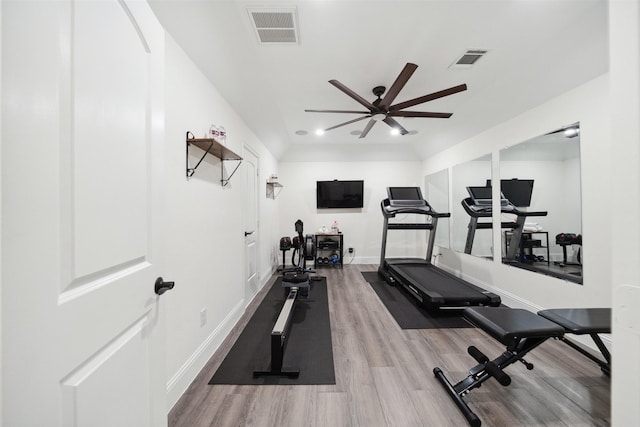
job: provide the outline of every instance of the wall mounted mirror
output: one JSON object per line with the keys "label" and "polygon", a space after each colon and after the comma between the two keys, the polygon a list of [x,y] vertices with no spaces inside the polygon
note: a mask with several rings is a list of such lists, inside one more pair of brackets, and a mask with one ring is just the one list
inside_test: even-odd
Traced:
{"label": "wall mounted mirror", "polygon": [[[425,192],[424,196],[433,209],[440,213],[449,212],[449,181],[448,170],[443,170],[438,172],[425,176]],[[450,248],[449,240],[450,222],[446,217],[438,221],[435,240],[436,245],[443,248]]]}
{"label": "wall mounted mirror", "polygon": [[[503,262],[521,268],[565,279],[577,283],[582,283],[581,177],[580,164],[580,127],[578,122],[500,151],[500,177],[502,194],[521,211],[535,215],[523,218],[522,234],[519,240],[513,240],[514,230],[503,229],[501,238]],[[516,215],[502,213],[502,221],[514,221]]]}
{"label": "wall mounted mirror", "polygon": [[[486,183],[491,177],[491,154],[481,157],[453,167],[452,176],[452,211],[451,222],[453,229],[453,236],[452,249],[458,252],[468,253],[472,255],[489,259],[493,259],[493,234],[491,228],[491,212],[489,211],[472,216],[463,202],[471,197],[467,188],[486,187]],[[491,198],[489,193],[489,208],[491,205]]]}

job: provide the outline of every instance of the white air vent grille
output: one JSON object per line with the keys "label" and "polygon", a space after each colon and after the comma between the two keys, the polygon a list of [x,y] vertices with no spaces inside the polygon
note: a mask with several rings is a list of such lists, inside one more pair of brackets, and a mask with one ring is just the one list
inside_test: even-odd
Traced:
{"label": "white air vent grille", "polygon": [[488,50],[473,49],[468,50],[462,55],[452,64],[451,64],[449,68],[469,68],[475,64],[482,57],[487,54]]}
{"label": "white air vent grille", "polygon": [[265,9],[248,9],[253,27],[258,37],[259,42],[265,44],[294,44],[298,43],[298,35],[296,13],[296,8],[278,9]]}

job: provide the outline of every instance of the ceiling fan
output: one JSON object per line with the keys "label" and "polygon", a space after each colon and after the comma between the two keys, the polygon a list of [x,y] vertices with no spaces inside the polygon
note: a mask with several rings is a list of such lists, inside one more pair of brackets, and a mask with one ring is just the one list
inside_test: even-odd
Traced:
{"label": "ceiling fan", "polygon": [[421,112],[415,111],[403,111],[404,109],[466,90],[467,86],[463,84],[400,103],[391,105],[417,68],[417,64],[407,63],[383,98],[380,97],[385,93],[386,87],[382,86],[375,86],[372,91],[377,98],[371,103],[338,81],[330,79],[330,83],[368,109],[369,111],[335,110],[305,110],[305,112],[364,114],[366,115],[325,129],[327,131],[369,118],[371,118],[358,138],[365,137],[377,121],[382,121],[391,127],[398,130],[403,135],[410,133],[396,121],[393,117],[415,117],[438,118],[450,118],[452,113]]}

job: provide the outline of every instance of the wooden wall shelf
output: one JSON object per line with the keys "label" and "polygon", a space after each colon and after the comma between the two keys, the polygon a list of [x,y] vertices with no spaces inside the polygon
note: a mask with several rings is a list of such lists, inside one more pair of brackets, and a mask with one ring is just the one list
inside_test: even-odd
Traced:
{"label": "wooden wall shelf", "polygon": [[[275,199],[283,187],[283,185],[278,182],[274,181],[267,181],[266,186],[266,197],[271,199]],[[276,189],[280,189],[280,190],[276,192]]]}
{"label": "wooden wall shelf", "polygon": [[[208,153],[224,162],[229,160],[238,161],[238,164],[231,174],[226,179],[224,176],[224,168],[221,168],[221,185],[226,186],[239,167],[243,158],[213,138],[195,138],[191,132],[186,132],[186,174],[187,178],[190,178]],[[194,167],[189,167],[189,152],[191,144],[204,151],[204,153],[200,159]]]}

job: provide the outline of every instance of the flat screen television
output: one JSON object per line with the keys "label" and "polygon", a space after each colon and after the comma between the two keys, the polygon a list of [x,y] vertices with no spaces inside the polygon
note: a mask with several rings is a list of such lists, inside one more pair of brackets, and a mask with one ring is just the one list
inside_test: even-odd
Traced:
{"label": "flat screen television", "polygon": [[317,181],[316,193],[317,199],[317,209],[342,208],[362,208],[363,204],[364,180],[334,180],[332,181]]}
{"label": "flat screen television", "polygon": [[[532,194],[534,183],[534,179],[504,179],[500,181],[501,191],[508,200],[516,207],[529,207],[531,203]],[[491,187],[491,180],[487,180],[487,186]]]}

